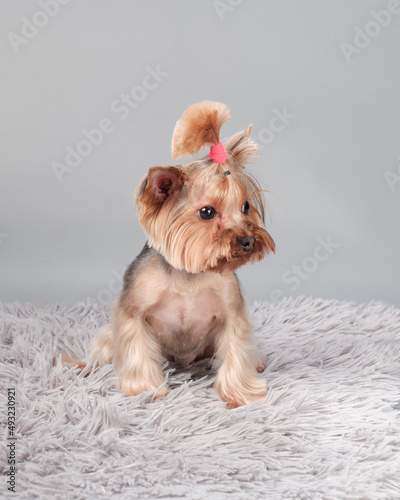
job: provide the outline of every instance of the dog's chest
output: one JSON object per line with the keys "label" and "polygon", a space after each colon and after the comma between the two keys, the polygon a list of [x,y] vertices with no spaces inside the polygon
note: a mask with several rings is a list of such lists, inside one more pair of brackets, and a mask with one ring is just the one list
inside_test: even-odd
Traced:
{"label": "dog's chest", "polygon": [[212,344],[214,336],[223,322],[226,313],[220,290],[214,289],[206,283],[195,283],[181,282],[165,288],[156,304],[148,310],[147,321],[151,326],[154,334],[166,353],[180,359],[191,357],[201,353],[207,345]]}

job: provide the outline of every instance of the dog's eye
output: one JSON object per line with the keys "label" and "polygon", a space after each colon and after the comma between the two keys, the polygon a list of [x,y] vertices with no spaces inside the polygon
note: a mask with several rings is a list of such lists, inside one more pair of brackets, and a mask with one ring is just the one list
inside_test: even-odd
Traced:
{"label": "dog's eye", "polygon": [[199,213],[200,218],[207,221],[212,219],[216,216],[217,212],[216,211],[213,207],[209,206],[206,206],[199,210],[198,215]]}
{"label": "dog's eye", "polygon": [[249,203],[247,200],[243,205],[241,209],[241,210],[244,214],[248,214],[250,207]]}

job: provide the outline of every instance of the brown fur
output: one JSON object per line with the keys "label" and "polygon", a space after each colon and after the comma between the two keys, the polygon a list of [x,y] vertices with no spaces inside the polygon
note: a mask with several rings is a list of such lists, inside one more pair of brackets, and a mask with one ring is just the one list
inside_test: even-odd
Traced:
{"label": "brown fur", "polygon": [[[172,360],[185,367],[194,360],[207,356],[213,356],[215,366],[218,370],[215,382],[215,389],[229,409],[263,399],[266,389],[265,381],[257,374],[264,369],[264,360],[257,353],[252,341],[249,317],[234,270],[247,263],[257,262],[276,248],[273,240],[263,226],[265,210],[262,192],[258,183],[244,167],[258,152],[250,137],[251,127],[225,141],[228,159],[222,167],[206,157],[183,166],[151,168],[134,193],[140,221],[148,238],[147,245],[125,274],[123,289],[114,304],[112,322],[101,329],[93,344],[91,360],[100,364],[113,363],[118,375],[118,386],[128,397],[151,390],[157,398],[168,393],[162,369],[166,360]],[[187,116],[174,132],[175,152],[192,150],[202,141],[208,143],[210,126],[215,132],[228,110],[219,104],[202,103],[186,111]],[[202,207],[213,207],[216,216],[210,220],[203,220],[200,216]],[[199,127],[200,142],[193,143],[194,125]],[[251,239],[252,244],[244,247],[243,238]],[[230,175],[223,174],[229,168]]]}
{"label": "brown fur", "polygon": [[230,118],[229,110],[224,104],[208,101],[204,101],[193,105],[186,109],[177,123],[173,134],[171,154],[172,158],[177,158],[187,155],[195,155],[203,145],[212,146],[219,142],[219,132],[223,123]]}

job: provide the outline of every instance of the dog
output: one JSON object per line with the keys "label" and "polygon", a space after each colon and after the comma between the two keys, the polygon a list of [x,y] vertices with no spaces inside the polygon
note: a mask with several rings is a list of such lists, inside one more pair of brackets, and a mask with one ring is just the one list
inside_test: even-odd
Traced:
{"label": "dog", "polygon": [[181,165],[152,167],[141,181],[134,194],[139,220],[147,237],[145,247],[126,270],[120,295],[113,304],[112,321],[100,329],[92,344],[91,363],[101,365],[113,363],[117,376],[118,388],[127,396],[134,396],[146,391],[153,392],[155,398],[166,396],[169,390],[164,379],[163,367],[168,360],[184,368],[196,360],[210,357],[217,371],[214,386],[222,401],[230,408],[264,400],[267,385],[260,374],[266,365],[252,341],[250,318],[235,271],[244,264],[260,261],[267,254],[275,251],[275,243],[264,227],[265,207],[263,193],[256,179],[244,166],[257,156],[257,146],[251,139],[251,125],[222,143],[219,139],[220,127],[230,116],[228,108],[222,103],[203,101],[188,108],[177,122],[172,139],[172,158],[195,155],[203,145],[212,148],[207,156]]}

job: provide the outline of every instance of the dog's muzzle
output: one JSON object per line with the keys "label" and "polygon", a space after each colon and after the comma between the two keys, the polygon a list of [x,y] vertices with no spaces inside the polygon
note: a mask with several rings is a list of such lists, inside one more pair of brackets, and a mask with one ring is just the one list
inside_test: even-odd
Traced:
{"label": "dog's muzzle", "polygon": [[244,252],[249,252],[253,250],[255,242],[255,238],[252,236],[247,236],[240,238],[237,240],[240,246]]}

